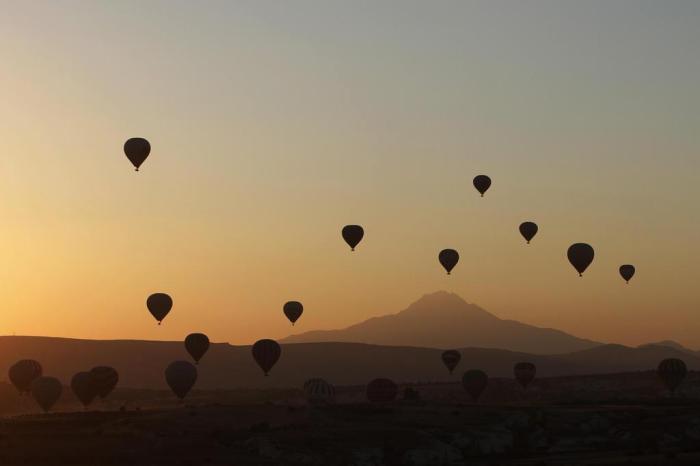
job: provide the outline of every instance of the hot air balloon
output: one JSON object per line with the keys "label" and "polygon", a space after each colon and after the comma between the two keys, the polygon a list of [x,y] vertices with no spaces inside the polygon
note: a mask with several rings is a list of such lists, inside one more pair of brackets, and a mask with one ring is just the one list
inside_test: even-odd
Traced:
{"label": "hot air balloon", "polygon": [[91,372],[99,397],[104,398],[110,394],[117,385],[119,378],[118,372],[114,368],[106,366],[98,366],[91,369]]}
{"label": "hot air balloon", "polygon": [[457,251],[453,249],[445,249],[439,252],[439,260],[440,264],[444,267],[448,275],[450,275],[452,270],[457,264],[459,260],[459,255]]}
{"label": "hot air balloon", "polygon": [[537,234],[538,230],[538,225],[533,222],[526,221],[520,224],[519,229],[521,234],[526,240],[528,245],[533,237]]}
{"label": "hot air balloon", "polygon": [[124,145],[124,153],[130,161],[135,167],[136,171],[139,171],[139,168],[149,155],[151,150],[150,142],[143,138],[129,138]]}
{"label": "hot air balloon", "polygon": [[93,374],[90,372],[85,371],[83,372],[79,372],[74,375],[71,380],[71,389],[80,402],[86,407],[98,396],[97,386]]}
{"label": "hot air balloon", "polygon": [[8,374],[10,380],[20,393],[29,393],[31,390],[31,385],[33,381],[42,376],[42,368],[38,361],[26,359],[19,361],[10,367]]}
{"label": "hot air balloon", "polygon": [[196,364],[205,354],[208,351],[210,344],[209,338],[205,335],[201,333],[194,333],[187,335],[184,342],[186,350],[194,360]]}
{"label": "hot air balloon", "polygon": [[168,366],[165,371],[165,377],[167,383],[175,395],[182,400],[188,393],[194,385],[197,379],[198,374],[197,369],[194,365],[186,361],[175,361]]}
{"label": "hot air balloon", "polygon": [[334,387],[322,378],[312,378],[304,382],[303,389],[307,399],[312,404],[329,404],[334,401],[335,393]]}
{"label": "hot air balloon", "polygon": [[168,294],[162,293],[156,293],[149,296],[147,300],[147,308],[160,325],[162,321],[168,314],[172,308],[173,304],[172,298]]}
{"label": "hot air balloon", "polygon": [[514,375],[516,379],[524,389],[529,385],[534,379],[536,374],[536,367],[533,363],[525,362],[520,362],[515,364],[514,369]]}
{"label": "hot air balloon", "polygon": [[346,225],[342,230],[342,236],[346,243],[350,246],[352,251],[354,251],[356,246],[358,245],[363,238],[364,234],[364,228],[358,225]]}
{"label": "hot air balloon", "polygon": [[42,409],[47,413],[60,397],[62,392],[62,386],[59,380],[53,377],[42,376],[33,381],[31,385],[31,392],[32,396]]}
{"label": "hot air balloon", "polygon": [[456,350],[447,350],[442,353],[442,361],[449,371],[451,375],[460,361],[462,355]]}
{"label": "hot air balloon", "polygon": [[487,190],[488,190],[491,185],[491,180],[489,176],[483,175],[477,175],[473,180],[473,185],[481,195],[482,198]]}
{"label": "hot air balloon", "polygon": [[627,264],[620,266],[619,271],[619,272],[622,277],[628,284],[634,275],[636,271],[634,266],[629,264]]}
{"label": "hot air balloon", "polygon": [[299,318],[303,312],[303,306],[300,302],[296,301],[290,301],[285,303],[283,307],[283,312],[293,325]]}
{"label": "hot air balloon", "polygon": [[665,359],[658,365],[658,374],[668,389],[673,393],[678,387],[687,375],[687,369],[686,364],[682,360],[675,358],[668,358],[670,359]]}
{"label": "hot air balloon", "polygon": [[371,381],[367,386],[366,391],[367,399],[373,403],[387,403],[395,400],[398,394],[398,387],[392,380],[384,378],[378,378]]}
{"label": "hot air balloon", "polygon": [[463,386],[475,402],[478,400],[488,383],[488,376],[483,370],[470,370],[465,372],[462,379]]}
{"label": "hot air balloon", "polygon": [[279,359],[281,354],[281,347],[276,341],[269,339],[263,339],[258,341],[253,345],[252,350],[253,357],[266,376]]}
{"label": "hot air balloon", "polygon": [[592,262],[594,257],[594,249],[589,244],[583,243],[575,243],[568,248],[567,255],[569,261],[578,272],[580,277],[582,274]]}

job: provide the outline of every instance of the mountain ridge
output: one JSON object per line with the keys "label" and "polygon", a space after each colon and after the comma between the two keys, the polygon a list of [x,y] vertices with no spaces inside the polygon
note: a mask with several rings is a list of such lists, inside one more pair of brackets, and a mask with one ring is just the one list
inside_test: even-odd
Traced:
{"label": "mountain ridge", "polygon": [[283,343],[338,342],[352,342],[385,345],[401,345],[437,348],[450,348],[471,346],[522,351],[534,354],[554,354],[580,350],[597,346],[603,343],[577,337],[557,329],[536,326],[509,319],[501,319],[475,304],[469,303],[457,295],[446,291],[440,291],[424,295],[403,310],[396,313],[374,317],[341,329],[325,330],[314,330],[289,336],[279,341]]}

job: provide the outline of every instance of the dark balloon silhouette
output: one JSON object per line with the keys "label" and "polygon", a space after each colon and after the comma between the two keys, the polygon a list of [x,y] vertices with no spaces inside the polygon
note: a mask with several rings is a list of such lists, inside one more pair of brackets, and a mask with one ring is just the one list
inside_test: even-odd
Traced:
{"label": "dark balloon silhouette", "polygon": [[303,313],[303,306],[300,302],[296,301],[290,301],[285,303],[283,307],[283,311],[285,315],[294,326],[295,323]]}
{"label": "dark balloon silhouette", "polygon": [[581,277],[583,273],[593,261],[594,255],[594,249],[589,244],[583,243],[577,243],[572,245],[568,248],[567,255],[568,259],[571,264],[578,272]]}
{"label": "dark balloon silhouette", "polygon": [[42,409],[44,412],[48,412],[58,400],[60,398],[62,391],[62,386],[59,380],[53,377],[42,376],[33,381],[31,385],[31,392],[32,396]]}
{"label": "dark balloon silhouette", "polygon": [[313,378],[308,380],[304,383],[303,388],[306,397],[310,404],[331,404],[334,400],[335,394],[335,390],[333,386],[322,378]]}
{"label": "dark balloon silhouette", "polygon": [[147,308],[160,325],[162,321],[168,314],[172,308],[173,304],[172,298],[168,294],[162,293],[156,293],[149,296],[147,300]]}
{"label": "dark balloon silhouette", "polygon": [[459,260],[459,255],[457,251],[453,249],[445,249],[439,252],[439,260],[440,264],[444,267],[448,275],[450,275],[452,270],[457,264]]}
{"label": "dark balloon silhouette", "polygon": [[373,403],[387,403],[395,400],[398,394],[398,387],[392,380],[384,378],[378,378],[371,381],[366,388],[366,395],[368,400]]}
{"label": "dark balloon silhouette", "polygon": [[533,237],[537,234],[538,230],[538,225],[533,222],[524,222],[520,224],[519,229],[520,233],[526,240],[529,245]]}
{"label": "dark balloon silhouette", "polygon": [[138,172],[140,167],[150,154],[151,150],[150,142],[143,138],[129,138],[124,145],[124,153],[130,161],[135,167]]}
{"label": "dark balloon silhouette", "polygon": [[91,372],[99,397],[104,398],[112,392],[118,383],[119,377],[118,373],[114,368],[106,366],[98,366],[91,369]]}
{"label": "dark balloon silhouette", "polygon": [[464,373],[462,380],[463,387],[476,403],[488,384],[488,376],[483,370],[470,370]]}
{"label": "dark balloon silhouette", "polygon": [[33,381],[42,376],[42,366],[37,361],[26,359],[25,360],[21,360],[11,366],[8,372],[8,376],[11,382],[20,393],[29,393],[31,390],[31,385]]}
{"label": "dark balloon silhouette", "polygon": [[254,359],[267,377],[269,372],[279,359],[281,354],[281,347],[276,341],[269,339],[263,339],[256,342],[255,343],[252,348],[252,354]]}
{"label": "dark balloon silhouette", "polygon": [[634,275],[636,270],[634,266],[629,264],[627,264],[620,266],[619,271],[619,272],[622,277],[628,284]]}
{"label": "dark balloon silhouette", "polygon": [[525,362],[520,362],[515,364],[514,369],[514,375],[516,379],[520,384],[524,388],[528,388],[527,387],[534,379],[536,375],[536,367],[533,363]]}
{"label": "dark balloon silhouette", "polygon": [[85,407],[89,406],[98,395],[97,385],[94,377],[91,372],[83,371],[85,372],[79,372],[74,375],[71,380],[71,388],[74,394],[83,405]]}
{"label": "dark balloon silhouette", "polygon": [[491,178],[485,175],[477,175],[473,180],[473,185],[481,195],[482,198],[486,191],[490,188],[491,184]]}
{"label": "dark balloon silhouette", "polygon": [[350,246],[352,251],[354,251],[356,246],[360,243],[364,236],[364,230],[362,226],[356,225],[348,225],[342,228],[342,236],[346,243]]}
{"label": "dark balloon silhouette", "polygon": [[176,396],[182,400],[190,391],[196,382],[198,375],[197,369],[194,365],[187,361],[175,361],[166,368],[165,373],[166,382]]}
{"label": "dark balloon silhouette", "polygon": [[201,333],[194,333],[187,335],[184,342],[186,350],[194,360],[197,364],[201,358],[205,355],[209,348],[210,344],[209,338],[205,335]]}
{"label": "dark balloon silhouette", "polygon": [[670,358],[662,361],[658,367],[658,374],[668,389],[672,392],[674,392],[685,378],[687,374],[687,369],[686,364],[682,360],[675,358]]}
{"label": "dark balloon silhouette", "polygon": [[447,368],[451,375],[461,359],[461,354],[456,350],[448,350],[443,352],[441,357],[444,364]]}

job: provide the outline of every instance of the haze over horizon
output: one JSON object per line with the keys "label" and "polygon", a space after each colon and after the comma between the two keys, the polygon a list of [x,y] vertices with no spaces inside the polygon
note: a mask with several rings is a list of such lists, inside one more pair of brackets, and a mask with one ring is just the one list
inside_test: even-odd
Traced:
{"label": "haze over horizon", "polygon": [[[700,3],[687,1],[621,3],[575,1],[423,3],[304,1],[286,4],[211,1],[206,8],[190,2],[70,1],[58,3],[4,2],[0,25],[0,52],[5,63],[0,78],[0,215],[4,222],[0,232],[0,333],[106,339],[181,340],[188,332],[203,331],[213,340],[240,344],[309,330],[342,328],[375,316],[398,312],[425,293],[446,289],[504,319],[558,329],[582,338],[633,345],[668,339],[700,349],[697,281],[700,174],[699,152]],[[132,136],[148,137],[154,149],[140,172],[135,174],[122,152],[123,141]],[[566,247],[581,240],[596,247],[596,259],[581,279],[566,262]],[[174,309],[159,328],[144,307],[147,295],[165,291],[174,297]],[[364,225],[367,235],[353,254],[342,241],[339,228],[350,222]],[[449,278],[436,261],[441,248],[458,249],[462,259]],[[306,312],[293,328],[281,313],[284,301],[301,300]],[[525,219],[540,224],[538,236],[526,247],[516,228]],[[494,182],[484,199],[473,190],[471,178],[485,172]],[[639,271],[629,286],[617,275],[618,265],[633,262]]]}

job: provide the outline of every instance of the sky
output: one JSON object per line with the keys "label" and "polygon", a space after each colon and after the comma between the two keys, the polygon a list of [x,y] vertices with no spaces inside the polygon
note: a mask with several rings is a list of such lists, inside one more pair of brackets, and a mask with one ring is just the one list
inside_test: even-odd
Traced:
{"label": "sky", "polygon": [[[0,334],[176,340],[191,332],[206,332],[213,341],[243,344],[307,330],[344,327],[373,316],[397,312],[428,292],[449,290],[501,317],[559,329],[594,340],[634,345],[669,338],[700,349],[699,231],[700,161],[700,3],[695,1],[608,0],[358,1],[36,1],[0,1]],[[574,242],[589,242],[597,256],[582,279],[566,261],[566,249]],[[151,141],[152,153],[137,174],[122,152],[124,140],[138,136]],[[174,298],[174,308],[160,328],[144,307],[147,295],[164,291]],[[344,224],[363,224],[367,235],[353,254],[339,234]],[[448,278],[436,259],[442,248],[457,248],[462,260]],[[284,301],[301,300],[306,311],[293,329],[281,313]],[[526,219],[539,223],[538,236],[526,247],[516,227]],[[485,173],[494,181],[484,199],[472,188],[472,177]],[[627,286],[616,271],[624,262],[636,265],[637,274]]]}

